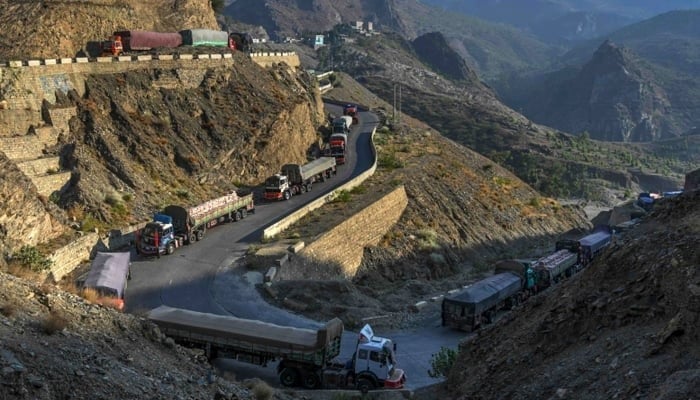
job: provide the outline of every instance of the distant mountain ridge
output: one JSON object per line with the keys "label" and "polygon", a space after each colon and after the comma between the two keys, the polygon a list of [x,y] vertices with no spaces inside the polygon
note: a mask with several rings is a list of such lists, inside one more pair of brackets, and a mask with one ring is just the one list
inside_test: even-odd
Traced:
{"label": "distant mountain ridge", "polygon": [[[611,69],[604,71],[591,67],[602,62],[601,56],[605,54],[612,56],[612,52],[601,52],[602,39],[592,40],[572,50],[560,59],[560,69],[514,77],[495,83],[494,86],[503,100],[512,107],[520,110],[534,121],[573,133],[589,132],[591,137],[606,140],[642,141],[677,137],[700,125],[700,82],[695,78],[700,71],[700,10],[669,12],[629,26],[608,35],[610,42],[619,47],[624,59],[616,73]],[[605,98],[600,97],[600,93],[605,93]]]}
{"label": "distant mountain ridge", "polygon": [[654,72],[646,67],[630,50],[617,46],[610,41],[605,41],[576,75],[558,85],[548,87],[549,91],[530,98],[528,104],[531,112],[526,112],[534,121],[573,133],[589,132],[590,138],[609,141],[652,141],[677,134],[674,118],[670,115],[671,105],[668,94],[655,83],[656,79]]}
{"label": "distant mountain ridge", "polygon": [[634,1],[622,0],[452,0],[422,0],[426,3],[454,12],[458,12],[491,21],[511,25],[534,34],[541,40],[551,43],[571,43],[604,35],[630,24],[671,10],[700,8],[700,0],[671,0],[667,1],[647,0]]}

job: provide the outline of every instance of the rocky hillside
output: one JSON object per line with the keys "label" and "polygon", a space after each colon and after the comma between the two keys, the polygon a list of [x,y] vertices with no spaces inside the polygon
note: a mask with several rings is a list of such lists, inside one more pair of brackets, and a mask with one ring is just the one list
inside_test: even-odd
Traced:
{"label": "rocky hillside", "polygon": [[133,73],[92,76],[87,83],[87,94],[84,98],[64,100],[78,105],[80,115],[72,122],[71,134],[64,139],[64,159],[67,167],[75,171],[78,178],[62,196],[60,203],[67,207],[84,207],[88,213],[97,212],[100,220],[113,220],[125,217],[144,218],[153,210],[168,202],[193,204],[245,185],[257,185],[285,163],[305,161],[308,149],[317,141],[316,128],[323,120],[320,101],[316,98],[309,81],[283,67],[266,72],[242,54],[236,53],[234,67],[206,70],[200,85],[194,89],[157,87],[158,83],[171,79],[177,82],[181,72],[169,69],[156,69]]}
{"label": "rocky hillside", "polygon": [[443,34],[439,32],[431,32],[420,36],[413,40],[412,45],[421,61],[426,65],[449,79],[459,81],[467,81],[473,84],[479,83],[479,79],[475,71],[470,68],[465,61],[460,55],[450,47]]}
{"label": "rocky hillside", "polygon": [[185,29],[201,28],[218,29],[214,13],[208,0],[154,0],[146,3],[136,0],[98,0],[84,1],[74,0],[64,1],[60,0],[24,1],[0,0],[0,18],[3,28],[0,34],[0,59],[58,58],[63,57],[73,57],[81,51],[86,51],[91,42],[98,42],[110,36],[116,30],[150,30],[168,32],[175,32]]}
{"label": "rocky hillside", "polygon": [[4,210],[0,218],[0,266],[4,266],[5,260],[24,245],[36,246],[36,245],[58,237],[67,231],[65,223],[66,219],[61,211],[44,197],[39,196],[34,185],[4,154],[0,153],[0,208]]}
{"label": "rocky hillside", "polygon": [[[253,381],[245,383],[237,382],[230,376],[224,377],[213,371],[202,355],[180,347],[163,335],[155,325],[142,318],[124,314],[90,303],[79,297],[48,285],[40,286],[28,283],[11,275],[0,273],[0,380],[0,397],[4,399],[115,399],[253,399],[272,398],[275,391],[265,384]],[[287,397],[279,393],[275,398],[281,399]]]}
{"label": "rocky hillside", "polygon": [[565,398],[586,399],[619,398],[686,399],[696,397],[700,384],[700,331],[700,260],[696,245],[700,239],[700,190],[660,203],[654,212],[639,225],[617,241],[586,269],[573,278],[517,307],[500,321],[462,344],[458,360],[449,377],[448,384],[452,399],[493,398],[529,399],[534,398]]}

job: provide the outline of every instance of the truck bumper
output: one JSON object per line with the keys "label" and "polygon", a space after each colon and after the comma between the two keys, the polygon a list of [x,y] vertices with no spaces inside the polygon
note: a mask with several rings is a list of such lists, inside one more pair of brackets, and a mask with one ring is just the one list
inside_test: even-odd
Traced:
{"label": "truck bumper", "polygon": [[151,255],[164,254],[164,250],[161,250],[156,248],[152,246],[139,246],[138,249],[139,250],[139,254],[149,256],[147,255]]}
{"label": "truck bumper", "polygon": [[398,389],[403,388],[404,384],[406,380],[406,375],[402,369],[395,368],[391,376],[387,378],[384,382],[384,387],[391,389]]}

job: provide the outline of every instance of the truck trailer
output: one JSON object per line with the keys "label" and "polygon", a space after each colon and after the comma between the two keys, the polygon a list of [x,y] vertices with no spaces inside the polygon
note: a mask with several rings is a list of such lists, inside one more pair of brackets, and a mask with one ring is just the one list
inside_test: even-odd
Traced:
{"label": "truck trailer", "polygon": [[148,223],[141,230],[137,231],[136,245],[138,254],[159,256],[163,254],[172,254],[176,248],[202,240],[207,229],[224,222],[237,221],[246,217],[248,213],[254,213],[255,209],[252,193],[240,196],[236,192],[206,202],[202,204],[188,208],[178,205],[169,205],[161,212],[155,213],[153,221]]}
{"label": "truck trailer", "polygon": [[148,318],[157,325],[164,334],[183,346],[203,349],[210,360],[219,357],[231,358],[265,367],[270,361],[278,361],[277,372],[283,386],[302,386],[309,389],[326,388],[355,388],[364,392],[380,388],[402,388],[406,379],[403,370],[397,368],[394,343],[389,339],[375,336],[370,326],[366,325],[360,333],[353,357],[343,364],[335,360],[340,354],[341,340],[344,328],[342,322],[336,317],[317,330],[288,327],[259,321],[174,308],[164,305],[149,311]]}
{"label": "truck trailer", "polygon": [[288,200],[294,195],[303,193],[311,190],[314,182],[318,181],[322,182],[336,174],[336,161],[335,157],[321,157],[304,165],[294,164],[287,164],[281,167],[281,173],[276,174],[266,179],[264,197],[267,200]]}

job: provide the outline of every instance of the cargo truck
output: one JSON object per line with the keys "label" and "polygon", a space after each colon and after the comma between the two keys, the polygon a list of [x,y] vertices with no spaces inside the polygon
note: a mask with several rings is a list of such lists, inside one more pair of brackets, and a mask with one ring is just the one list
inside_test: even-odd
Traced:
{"label": "cargo truck", "polygon": [[169,205],[161,212],[155,213],[153,221],[148,223],[136,233],[136,249],[139,254],[159,256],[163,254],[172,254],[176,248],[203,239],[207,229],[224,222],[231,221],[237,221],[246,217],[248,213],[254,213],[255,209],[252,193],[239,196],[236,192],[211,200],[196,206],[187,208],[179,205]]}
{"label": "cargo truck", "polygon": [[336,164],[341,165],[345,163],[347,138],[347,134],[339,133],[335,133],[330,136],[329,141],[330,156],[334,157],[336,161]]}
{"label": "cargo truck", "polygon": [[562,249],[537,260],[533,265],[533,269],[537,276],[538,287],[542,290],[557,283],[565,277],[570,277],[573,273],[577,272],[579,267],[578,262],[579,258],[577,253],[572,252],[567,249]]}
{"label": "cargo truck", "polygon": [[221,356],[263,366],[272,361],[278,361],[277,371],[281,384],[285,386],[302,386],[309,389],[355,388],[364,392],[381,388],[402,388],[406,379],[404,371],[396,367],[395,346],[390,339],[375,336],[370,326],[366,324],[360,333],[352,358],[343,364],[335,360],[340,355],[341,339],[344,328],[340,320],[336,317],[317,330],[290,327],[229,316],[210,314],[175,308],[163,305],[150,311],[148,317],[165,334],[181,345],[203,349],[210,360]]}
{"label": "cargo truck", "polygon": [[333,157],[321,157],[304,165],[294,164],[287,164],[281,167],[281,173],[276,174],[266,179],[264,194],[264,200],[288,200],[294,195],[300,194],[311,190],[314,182],[318,181],[322,182],[336,174],[336,159]]}
{"label": "cargo truck", "polygon": [[343,115],[351,117],[353,125],[358,123],[358,115],[357,117],[358,111],[357,106],[353,104],[348,104],[344,106],[343,111]]}
{"label": "cargo truck", "polygon": [[340,117],[335,118],[332,123],[332,133],[349,134],[350,132],[350,128],[352,124],[352,117],[345,115]]}

